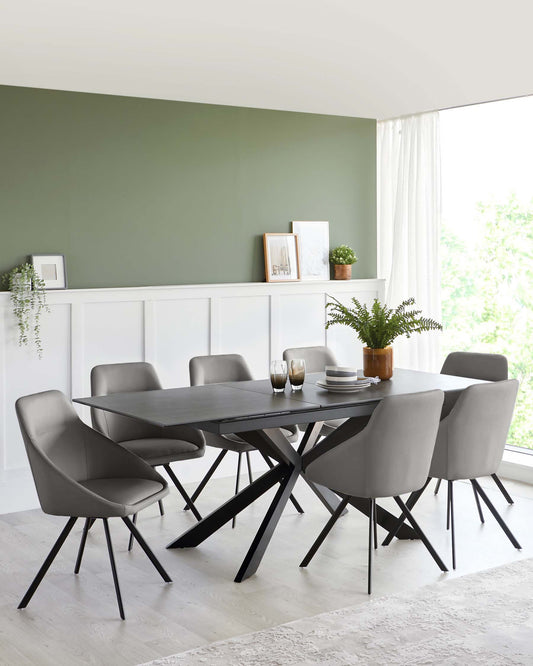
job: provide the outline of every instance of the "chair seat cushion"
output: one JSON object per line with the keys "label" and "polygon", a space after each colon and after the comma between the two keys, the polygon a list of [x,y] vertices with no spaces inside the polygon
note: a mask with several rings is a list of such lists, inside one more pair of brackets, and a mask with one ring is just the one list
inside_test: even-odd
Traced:
{"label": "chair seat cushion", "polygon": [[[332,432],[346,421],[346,419],[335,419],[333,420],[324,421],[321,431],[319,436],[322,437],[326,436]],[[298,426],[302,432],[305,432],[308,424],[302,424]]]}
{"label": "chair seat cushion", "polygon": [[135,511],[125,511],[126,514],[135,512],[144,506],[152,503],[159,498],[153,496],[160,494],[165,496],[167,493],[164,485],[157,481],[147,479],[131,478],[102,478],[98,479],[91,479],[79,482],[80,485],[108,501],[128,507],[135,507]]}
{"label": "chair seat cushion", "polygon": [[[237,434],[228,434],[220,435],[213,433],[205,432],[206,444],[213,447],[224,449],[239,453],[256,450],[254,446],[251,445],[244,440]],[[298,429],[294,426],[290,426],[290,430],[287,428],[279,428],[290,443],[294,443],[298,438]]]}
{"label": "chair seat cushion", "polygon": [[165,464],[176,461],[191,459],[203,456],[204,452],[204,448],[200,447],[195,444],[184,440],[167,438],[147,438],[122,441],[119,444],[133,453],[137,455],[153,466]]}

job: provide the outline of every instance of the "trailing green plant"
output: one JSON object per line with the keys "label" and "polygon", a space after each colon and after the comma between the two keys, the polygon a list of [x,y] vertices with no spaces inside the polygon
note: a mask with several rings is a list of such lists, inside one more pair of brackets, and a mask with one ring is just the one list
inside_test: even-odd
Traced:
{"label": "trailing green plant", "polygon": [[40,320],[42,312],[50,312],[47,304],[44,280],[37,274],[32,264],[26,263],[14,268],[2,276],[1,281],[9,290],[13,312],[17,320],[19,346],[28,346],[33,343],[37,352],[38,357],[42,359],[43,351],[41,337]]}
{"label": "trailing green plant", "polygon": [[343,244],[331,250],[329,256],[330,263],[337,265],[351,265],[357,262],[357,258],[353,249],[346,245]]}
{"label": "trailing green plant", "polygon": [[334,301],[326,304],[327,313],[329,318],[326,324],[326,329],[333,325],[339,324],[348,326],[354,330],[361,341],[368,347],[374,349],[381,349],[387,347],[398,337],[404,335],[409,338],[413,333],[419,333],[432,330],[442,330],[442,325],[435,320],[425,317],[421,317],[421,310],[409,310],[408,308],[416,303],[414,298],[408,298],[394,309],[388,307],[375,298],[370,310],[366,304],[361,304],[356,298],[352,298],[353,308],[345,306],[333,296]]}

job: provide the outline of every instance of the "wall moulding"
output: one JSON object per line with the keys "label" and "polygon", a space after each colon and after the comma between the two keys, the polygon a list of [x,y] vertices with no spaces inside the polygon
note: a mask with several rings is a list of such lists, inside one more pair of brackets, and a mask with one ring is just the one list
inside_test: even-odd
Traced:
{"label": "wall moulding", "polygon": [[[145,360],[154,364],[165,388],[189,385],[188,362],[193,355],[240,352],[247,360],[256,378],[268,377],[269,360],[280,357],[286,347],[329,344],[341,363],[362,367],[362,346],[350,330],[340,327],[325,330],[325,305],[329,294],[344,301],[354,296],[366,302],[383,297],[385,280],[363,279],[348,281],[315,281],[279,284],[253,283],[63,290],[47,292],[51,312],[42,317],[43,360],[39,360],[32,350],[18,347],[15,322],[11,312],[8,292],[0,292],[0,495],[3,476],[27,469],[27,461],[14,410],[14,403],[19,396],[50,389],[59,389],[72,398],[90,394],[90,370],[96,364]],[[181,478],[186,482],[199,480],[212,462],[214,452],[209,450],[203,459],[180,464]],[[221,477],[235,474],[235,460],[229,460],[220,470]],[[81,416],[89,422],[88,410],[80,408]],[[252,456],[257,469],[262,469],[261,463]]]}

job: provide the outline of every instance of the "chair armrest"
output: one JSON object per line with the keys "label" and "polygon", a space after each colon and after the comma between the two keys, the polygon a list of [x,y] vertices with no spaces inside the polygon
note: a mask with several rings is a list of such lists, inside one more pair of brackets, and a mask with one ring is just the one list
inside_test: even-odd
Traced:
{"label": "chair armrest", "polygon": [[[82,486],[76,481],[63,472],[46,456],[38,449],[33,449],[29,456],[30,463],[40,503],[44,512],[52,515],[84,517],[101,517],[121,515],[123,506],[105,499]],[[164,479],[158,479],[166,486]]]}
{"label": "chair armrest", "polygon": [[89,478],[104,478],[108,477],[125,478],[137,478],[157,481],[166,486],[166,482],[161,475],[157,472],[146,462],[136,455],[85,424],[81,424],[81,433],[84,438],[87,458],[87,469]]}
{"label": "chair armrest", "polygon": [[180,425],[176,426],[172,426],[161,428],[162,438],[184,440],[194,444],[200,448],[205,448],[205,438],[203,433],[197,429],[187,425]]}

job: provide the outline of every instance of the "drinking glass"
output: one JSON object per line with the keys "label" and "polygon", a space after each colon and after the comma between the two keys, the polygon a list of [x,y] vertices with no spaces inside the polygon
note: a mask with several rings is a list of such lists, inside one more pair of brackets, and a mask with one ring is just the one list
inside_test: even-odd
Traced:
{"label": "drinking glass", "polygon": [[271,362],[270,369],[270,378],[272,386],[274,393],[284,392],[287,379],[287,363],[282,360],[275,360]]}
{"label": "drinking glass", "polygon": [[292,359],[289,364],[289,380],[293,391],[297,391],[301,390],[304,382],[305,376],[305,359]]}

